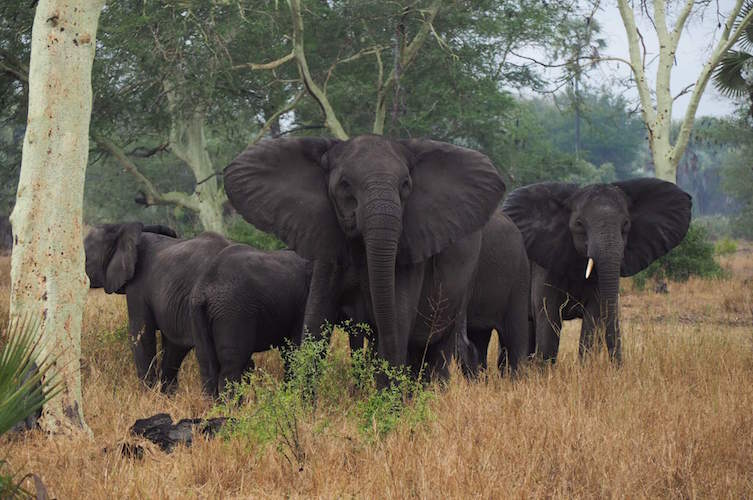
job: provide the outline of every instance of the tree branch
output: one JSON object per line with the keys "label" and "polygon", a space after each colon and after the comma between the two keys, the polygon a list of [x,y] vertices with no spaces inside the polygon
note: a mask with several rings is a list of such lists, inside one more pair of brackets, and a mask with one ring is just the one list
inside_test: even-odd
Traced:
{"label": "tree branch", "polygon": [[304,94],[304,90],[298,92],[292,101],[279,109],[264,123],[262,127],[249,144],[250,146],[258,143],[270,129],[275,120],[280,116],[290,111],[295,108],[303,96]]}
{"label": "tree branch", "polygon": [[[442,5],[443,0],[434,0],[430,6],[425,10],[424,22],[411,41],[402,52],[399,66],[403,72],[411,65],[433,28],[432,24]],[[386,115],[386,98],[396,81],[397,77],[394,65],[377,94],[375,117],[372,133],[381,135],[384,131],[384,122]]]}
{"label": "tree branch", "polygon": [[14,75],[19,80],[28,85],[28,78],[29,70],[28,66],[22,63],[11,53],[4,49],[0,48],[0,55],[5,62],[6,63],[0,63],[0,69]]}
{"label": "tree branch", "polygon": [[719,63],[723,55],[734,45],[753,18],[753,10],[752,8],[738,24],[737,28],[731,36],[732,28],[742,8],[744,0],[737,0],[735,6],[729,15],[723,31],[722,36],[709,59],[704,65],[696,81],[676,142],[672,149],[672,158],[678,161],[684,152],[688,144],[698,105],[713,70]]}
{"label": "tree branch", "polygon": [[627,0],[618,0],[618,8],[624,24],[628,41],[630,59],[641,103],[641,108],[644,122],[648,131],[650,137],[653,133],[653,126],[655,119],[655,113],[648,84],[645,73],[645,68],[639,45],[641,41],[632,8]]}
{"label": "tree branch", "polygon": [[347,140],[348,136],[336,115],[334,109],[331,105],[324,92],[314,81],[311,75],[305,53],[303,33],[304,27],[301,11],[300,0],[289,0],[289,6],[291,14],[293,26],[293,41],[294,45],[293,52],[301,77],[308,92],[319,105],[325,117],[325,124],[335,137],[342,140]]}
{"label": "tree branch", "polygon": [[681,34],[685,24],[695,4],[695,0],[687,0],[683,8],[678,17],[673,30],[671,37],[674,44],[675,50],[678,45]]}
{"label": "tree branch", "polygon": [[156,146],[153,148],[136,147],[132,151],[124,153],[128,156],[132,156],[140,158],[147,158],[153,156],[158,153],[165,151],[169,147],[169,142],[165,142]]}
{"label": "tree branch", "polygon": [[245,63],[231,66],[231,69],[236,70],[244,69],[259,70],[268,70],[275,69],[281,66],[290,60],[294,59],[295,55],[294,51],[291,51],[290,53],[276,60],[265,63]]}
{"label": "tree branch", "polygon": [[91,137],[98,146],[108,153],[127,171],[136,178],[145,189],[144,198],[144,204],[149,205],[164,205],[169,204],[178,205],[193,211],[199,211],[198,204],[185,193],[176,192],[160,193],[151,181],[141,173],[136,165],[130,160],[122,149],[108,138],[93,130],[90,133]]}

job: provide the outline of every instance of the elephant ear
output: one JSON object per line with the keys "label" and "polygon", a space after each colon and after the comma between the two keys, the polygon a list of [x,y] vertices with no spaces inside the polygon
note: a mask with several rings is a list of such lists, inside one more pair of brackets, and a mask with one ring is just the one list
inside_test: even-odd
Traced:
{"label": "elephant ear", "polygon": [[111,257],[105,264],[105,290],[108,294],[117,292],[134,276],[138,253],[137,246],[144,226],[140,223],[127,223],[121,225],[112,242],[111,253]]}
{"label": "elephant ear", "polygon": [[621,276],[631,276],[647,267],[651,262],[664,255],[681,242],[685,236],[690,224],[692,204],[692,197],[673,183],[653,178],[637,179],[613,183],[627,195],[631,220],[631,226],[621,268]]}
{"label": "elephant ear", "polygon": [[505,185],[489,158],[483,154],[473,150],[441,142],[428,140],[405,140],[399,142],[408,149],[413,190],[405,202],[403,214],[403,227],[398,256],[400,263],[414,263],[423,261],[465,236],[482,228],[498,205],[505,191]]}
{"label": "elephant ear", "polygon": [[233,207],[249,222],[263,231],[272,232],[300,255],[311,260],[335,261],[344,254],[345,236],[340,227],[328,196],[328,173],[321,164],[322,156],[339,141],[319,138],[286,138],[264,141],[247,149],[229,164],[224,171],[225,190]]}
{"label": "elephant ear", "polygon": [[517,189],[510,193],[503,204],[503,210],[513,221],[522,233],[529,258],[542,267],[561,275],[568,275],[574,269],[583,270],[580,262],[584,259],[576,252],[569,226],[571,211],[568,200],[579,189],[577,184],[550,182],[528,185]]}

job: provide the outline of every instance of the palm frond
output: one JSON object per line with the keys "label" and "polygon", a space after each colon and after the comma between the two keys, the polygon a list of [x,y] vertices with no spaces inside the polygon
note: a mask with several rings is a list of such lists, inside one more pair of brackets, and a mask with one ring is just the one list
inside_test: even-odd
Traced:
{"label": "palm frond", "polygon": [[738,98],[744,96],[750,91],[750,87],[744,78],[742,72],[746,63],[753,58],[753,55],[745,52],[731,50],[724,55],[713,76],[715,87],[723,94],[732,98]]}
{"label": "palm frond", "polygon": [[[36,361],[41,340],[39,320],[27,317],[12,321],[6,334],[7,341],[0,351],[0,436],[11,429],[18,423],[39,409],[43,404],[60,391],[61,387],[60,381],[56,374],[49,372],[51,366],[47,358]],[[45,384],[41,383],[46,376]]]}
{"label": "palm frond", "polygon": [[[753,47],[753,22],[749,22],[744,29],[738,43],[741,49],[745,51],[750,51]],[[753,0],[747,0],[741,9],[734,26],[738,28],[742,19],[753,9]]]}

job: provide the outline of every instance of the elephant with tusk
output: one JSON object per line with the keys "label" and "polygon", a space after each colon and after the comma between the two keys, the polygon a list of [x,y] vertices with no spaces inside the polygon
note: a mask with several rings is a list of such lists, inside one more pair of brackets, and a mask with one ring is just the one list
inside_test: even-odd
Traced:
{"label": "elephant with tusk", "polygon": [[596,329],[603,328],[609,354],[619,361],[621,357],[621,343],[619,327],[619,277],[634,275],[668,252],[682,241],[689,227],[692,203],[689,195],[673,183],[651,178],[642,178],[619,182],[584,186],[552,182],[529,185],[513,191],[504,202],[503,210],[515,223],[523,235],[529,258],[532,262],[531,283],[531,312],[534,319],[537,357],[546,360],[556,361],[562,320],[583,318],[579,350],[581,355],[592,348]]}

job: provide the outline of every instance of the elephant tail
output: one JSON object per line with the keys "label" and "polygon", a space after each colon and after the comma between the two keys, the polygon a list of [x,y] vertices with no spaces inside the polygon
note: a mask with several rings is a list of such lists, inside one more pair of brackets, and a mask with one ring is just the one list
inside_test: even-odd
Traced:
{"label": "elephant tail", "polygon": [[214,339],[212,333],[211,320],[208,313],[206,301],[203,296],[195,295],[191,297],[191,309],[192,331],[196,355],[198,361],[202,379],[204,391],[216,398],[219,395],[218,388],[220,365],[215,347]]}

